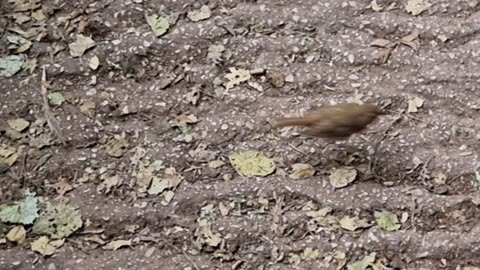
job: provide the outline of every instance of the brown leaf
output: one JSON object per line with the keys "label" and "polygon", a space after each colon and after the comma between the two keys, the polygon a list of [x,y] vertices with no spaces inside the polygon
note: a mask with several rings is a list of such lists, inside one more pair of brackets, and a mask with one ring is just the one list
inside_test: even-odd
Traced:
{"label": "brown leaf", "polygon": [[379,38],[374,40],[370,43],[370,46],[380,47],[383,48],[392,47],[396,44],[395,43],[390,41],[386,39]]}

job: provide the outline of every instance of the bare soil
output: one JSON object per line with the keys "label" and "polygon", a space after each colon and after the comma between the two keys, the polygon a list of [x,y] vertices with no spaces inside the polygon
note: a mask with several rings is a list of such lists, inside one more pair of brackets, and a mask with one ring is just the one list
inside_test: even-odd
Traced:
{"label": "bare soil", "polygon": [[[64,181],[75,187],[61,198],[80,209],[85,226],[67,239],[52,257],[43,257],[29,248],[36,236],[29,234],[22,246],[9,242],[0,246],[0,269],[337,269],[338,260],[332,257],[337,252],[344,252],[349,263],[372,253],[389,269],[463,269],[468,266],[480,266],[480,195],[474,171],[479,165],[480,133],[480,6],[477,0],[432,1],[433,6],[419,16],[408,14],[403,7],[406,1],[397,1],[398,9],[376,12],[368,7],[369,1],[304,0],[240,1],[147,0],[89,1],[45,0],[42,6],[53,11],[48,20],[48,35],[39,42],[34,42],[27,56],[38,58],[38,67],[31,75],[25,70],[10,78],[0,78],[0,143],[20,149],[20,157],[12,167],[0,172],[1,202],[18,200],[27,189],[52,201],[59,200],[55,184]],[[388,113],[366,132],[354,136],[346,143],[363,150],[353,155],[338,145],[324,147],[322,140],[272,130],[269,123],[276,117],[286,114],[301,113],[324,105],[353,100],[374,103],[386,108]],[[23,118],[32,122],[43,117],[41,89],[41,66],[45,66],[52,91],[61,92],[67,99],[62,106],[51,107],[68,143],[63,146],[57,139],[53,145],[37,149],[29,145],[30,136],[14,141],[4,134],[9,119]],[[137,147],[143,147],[150,160],[161,160],[184,178],[169,205],[162,204],[163,197],[139,194],[131,170],[131,159]],[[240,150],[258,150],[275,159],[277,168],[274,174],[264,177],[241,177],[229,163],[228,156]],[[329,183],[329,169],[351,162],[355,165],[365,165],[376,141],[380,141],[374,174],[360,175],[355,182],[343,189],[334,189]],[[75,31],[61,35],[67,29],[58,20],[77,10],[91,22],[82,33],[96,40],[96,46],[77,59],[69,55],[68,44],[74,41],[80,19],[71,21]],[[305,214],[306,205],[314,209],[330,207],[334,217],[358,216],[371,222],[372,226],[352,232],[329,224],[318,224]],[[263,87],[260,91],[244,83],[220,94],[215,78],[223,78],[231,67],[265,71],[249,79]],[[377,37],[394,41],[415,32],[419,34],[420,48],[398,45],[384,64],[371,56],[380,49],[369,45]],[[209,216],[213,231],[222,237],[220,246],[197,246],[199,221],[210,205],[215,206]],[[145,14],[179,14],[178,21],[160,38],[155,37],[145,19]],[[384,231],[374,224],[374,212],[381,208],[406,217],[399,231]],[[170,124],[180,114],[194,114],[200,121],[190,126],[194,134],[192,142],[177,141],[181,131]],[[102,182],[99,176],[85,183],[78,180],[88,172],[106,171],[124,180],[107,194],[97,189]],[[125,132],[129,148],[118,158],[108,155],[105,146],[107,139]],[[314,177],[294,181],[287,176],[293,163],[310,163],[318,170]],[[221,44],[232,54],[217,65],[206,57],[211,44]],[[91,240],[95,235],[105,243],[120,239],[133,239],[133,246],[104,251],[99,243]],[[212,8],[211,18],[193,23],[185,14],[205,4]],[[1,2],[0,30],[13,25],[11,5]],[[95,115],[91,117],[81,113],[80,106],[87,99],[96,103]],[[274,72],[284,74],[288,79],[283,87],[274,87],[269,80]],[[425,101],[417,113],[406,113],[408,102],[417,97]],[[186,96],[195,86],[201,91],[197,105],[187,102]],[[212,152],[213,157],[198,157],[190,152],[201,147]],[[317,249],[320,255],[310,261],[302,256],[307,248]],[[220,213],[218,204],[229,205],[236,205],[227,216]],[[100,58],[100,67],[93,71],[88,65],[93,56]],[[212,160],[224,160],[226,165],[212,169],[207,163]],[[35,166],[47,153],[52,157],[40,168]],[[66,47],[52,57],[51,48],[59,45]],[[440,172],[446,176],[444,183],[435,179]],[[1,56],[9,52],[4,42]],[[137,225],[131,233],[124,227]],[[394,1],[376,1],[387,6]]]}

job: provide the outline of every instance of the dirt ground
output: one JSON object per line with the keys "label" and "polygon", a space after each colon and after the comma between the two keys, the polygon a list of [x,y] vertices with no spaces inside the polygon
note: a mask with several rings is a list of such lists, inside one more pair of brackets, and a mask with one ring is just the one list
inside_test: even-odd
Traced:
{"label": "dirt ground", "polygon": [[[19,157],[12,166],[0,170],[0,196],[2,204],[21,199],[26,189],[48,201],[62,201],[79,208],[84,226],[70,236],[52,256],[43,256],[31,250],[30,243],[38,238],[26,225],[27,239],[21,245],[9,241],[0,246],[0,269],[338,269],[375,252],[371,269],[480,269],[480,244],[480,194],[474,170],[479,169],[480,129],[480,6],[478,0],[451,0],[431,1],[433,5],[418,16],[405,12],[406,1],[377,0],[384,10],[373,10],[370,1],[303,0],[239,1],[147,0],[87,1],[44,0],[41,7],[47,16],[46,33],[23,54],[39,61],[32,73],[23,70],[11,77],[2,77],[0,88],[0,144],[18,149]],[[294,130],[280,131],[272,129],[270,123],[277,117],[287,114],[300,114],[323,105],[341,102],[368,102],[384,107],[388,113],[366,131],[351,138],[347,143],[363,150],[352,154],[339,145],[323,148],[323,141],[298,135]],[[135,169],[142,151],[143,163],[162,160],[163,167],[156,175],[173,168],[182,181],[167,200],[166,193],[155,195],[140,191]],[[241,150],[259,150],[275,160],[276,172],[264,177],[243,177],[230,165],[228,156]],[[42,66],[46,70],[49,92],[60,92],[66,100],[61,106],[50,106],[62,133],[56,136],[44,121],[41,88]],[[330,169],[345,165],[354,166],[360,171],[357,179],[347,187],[336,189],[329,184]],[[5,38],[17,24],[12,16],[15,1],[1,1],[0,32]],[[386,231],[376,225],[374,213],[383,209],[396,214],[401,220],[401,229]],[[171,22],[168,31],[160,37],[155,36],[146,21],[145,14],[167,15]],[[70,55],[69,46],[79,33],[92,38],[97,43],[78,58]],[[233,67],[253,71],[249,80],[226,90],[222,84]],[[288,178],[294,163],[312,164],[316,170],[315,176],[298,180]],[[8,134],[8,120],[22,118],[32,124],[16,139]],[[369,224],[351,232],[339,225],[338,220],[346,216],[365,219]],[[374,173],[367,175],[361,173],[376,142],[380,141]],[[200,9],[204,5],[209,5],[211,16],[193,22],[186,13]],[[128,245],[115,250],[105,250],[105,245],[115,240],[131,240]],[[307,212],[331,208],[327,218],[312,218]],[[396,43],[388,49],[370,45],[379,38]],[[114,155],[107,150],[113,138],[124,142]],[[31,143],[41,133],[50,137],[49,143],[39,146]],[[0,57],[13,53],[3,37],[0,46]],[[224,49],[216,59],[211,58],[212,45],[222,45]],[[416,112],[408,112],[408,106],[415,99],[423,101]],[[275,86],[271,78],[283,74],[286,82]],[[97,69],[89,67],[95,55],[100,61]],[[32,21],[19,25],[24,31],[36,23]],[[106,179],[113,176],[119,181],[109,186]],[[409,35],[414,38],[408,42],[396,42]],[[14,224],[2,224],[8,231]]]}

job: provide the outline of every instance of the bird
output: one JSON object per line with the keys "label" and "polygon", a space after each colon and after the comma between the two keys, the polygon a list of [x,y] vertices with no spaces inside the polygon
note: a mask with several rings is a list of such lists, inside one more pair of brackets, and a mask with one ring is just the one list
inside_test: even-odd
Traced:
{"label": "bird", "polygon": [[302,117],[278,118],[273,125],[274,128],[280,128],[294,126],[306,128],[302,133],[306,135],[323,138],[332,141],[339,141],[348,139],[352,135],[365,129],[381,115],[385,114],[378,106],[371,104],[341,103],[342,104],[324,106],[317,110],[308,113]]}

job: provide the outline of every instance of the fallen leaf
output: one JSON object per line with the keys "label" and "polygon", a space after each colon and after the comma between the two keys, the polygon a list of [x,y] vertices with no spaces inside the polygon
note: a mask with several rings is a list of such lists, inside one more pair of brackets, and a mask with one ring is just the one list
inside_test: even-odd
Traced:
{"label": "fallen leaf", "polygon": [[390,40],[380,38],[373,40],[370,44],[370,46],[380,47],[383,48],[394,47],[396,45],[395,43],[390,41]]}
{"label": "fallen leaf", "polygon": [[95,56],[91,58],[89,62],[89,67],[93,70],[97,70],[99,66],[100,62],[99,63],[99,58],[96,56]]}
{"label": "fallen leaf", "polygon": [[378,211],[374,213],[377,225],[381,228],[386,231],[393,231],[397,230],[401,228],[401,225],[396,214],[390,212],[385,210],[379,212]]}
{"label": "fallen leaf", "polygon": [[410,113],[414,113],[418,112],[418,109],[422,107],[424,103],[424,100],[417,97],[416,97],[413,99],[408,101],[408,107],[407,112]]}
{"label": "fallen leaf", "polygon": [[47,18],[47,17],[44,13],[42,9],[37,9],[39,10],[34,11],[31,13],[31,17],[35,20],[39,22],[42,21],[46,20]]}
{"label": "fallen leaf", "polygon": [[336,188],[340,188],[345,187],[356,179],[357,175],[357,171],[355,168],[347,167],[340,167],[332,170],[330,175],[329,177],[331,185]]}
{"label": "fallen leaf", "polygon": [[388,60],[391,55],[392,52],[394,47],[388,47],[375,51],[373,54],[373,59],[378,61],[379,64],[385,64]]}
{"label": "fallen leaf", "polygon": [[198,10],[188,12],[187,16],[191,21],[195,22],[203,20],[210,18],[211,14],[211,11],[209,7],[210,6],[204,5]]}
{"label": "fallen leaf", "polygon": [[271,75],[271,83],[274,87],[279,88],[283,87],[285,84],[286,78],[284,74],[280,72],[273,72]]}
{"label": "fallen leaf", "polygon": [[23,65],[24,65],[24,57],[20,55],[7,55],[9,56],[0,57],[0,76],[6,77],[10,77],[14,75],[21,70]]}
{"label": "fallen leaf", "polygon": [[197,242],[198,241],[202,242],[200,243],[205,243],[208,245],[212,247],[216,247],[221,243],[221,239],[220,234],[216,233],[213,233],[211,223],[206,219],[199,219],[198,222],[199,226],[197,229],[195,234],[198,236]]}
{"label": "fallen leaf", "polygon": [[114,135],[114,137],[109,140],[106,147],[106,150],[109,155],[113,157],[117,157],[118,158],[123,156],[129,145],[125,137],[125,133],[120,134],[122,135]]}
{"label": "fallen leaf", "polygon": [[320,253],[318,249],[314,249],[310,247],[307,247],[302,253],[300,257],[301,257],[302,260],[307,261],[312,261],[316,260],[320,258]]}
{"label": "fallen leaf", "polygon": [[112,241],[103,247],[104,250],[116,250],[123,247],[130,246],[132,245],[132,240],[115,240],[113,241]]}
{"label": "fallen leaf", "polygon": [[61,247],[64,243],[65,240],[63,239],[51,241],[49,241],[49,237],[43,236],[31,243],[31,248],[32,250],[37,252],[44,256],[49,256],[54,254],[57,248]]}
{"label": "fallen leaf", "polygon": [[376,254],[377,253],[372,253],[369,255],[364,257],[362,260],[348,264],[347,266],[347,270],[366,270],[369,266],[375,262]]}
{"label": "fallen leaf", "polygon": [[164,199],[167,205],[168,204],[172,201],[172,200],[175,194],[173,191],[169,190],[165,192],[164,195]]}
{"label": "fallen leaf", "polygon": [[26,231],[24,227],[22,226],[16,226],[10,230],[6,236],[7,239],[12,242],[16,242],[17,244],[21,244],[25,241],[26,237]]}
{"label": "fallen leaf", "polygon": [[46,208],[36,220],[32,228],[33,232],[39,234],[48,234],[51,238],[58,239],[64,238],[69,236],[79,229],[83,223],[80,211],[74,207],[70,205],[64,204],[48,204],[47,208]]}
{"label": "fallen leaf", "polygon": [[76,37],[76,41],[73,41],[75,42],[69,44],[70,52],[71,56],[74,57],[79,57],[83,55],[87,50],[95,46],[96,44],[94,40],[79,33]]}
{"label": "fallen leaf", "polygon": [[51,105],[60,106],[65,102],[65,98],[62,93],[58,92],[53,92],[47,95],[49,102]]}
{"label": "fallen leaf", "polygon": [[59,196],[63,196],[68,192],[72,190],[73,190],[73,186],[66,181],[65,180],[61,180],[53,185],[52,186],[56,191]]}
{"label": "fallen leaf", "polygon": [[415,16],[419,15],[430,8],[433,5],[425,0],[409,0],[405,6],[405,10]]}
{"label": "fallen leaf", "polygon": [[82,113],[92,118],[95,116],[96,105],[94,101],[90,100],[83,100],[83,101],[80,107],[79,108],[81,113]]}
{"label": "fallen leaf", "polygon": [[159,37],[165,34],[168,30],[170,26],[170,24],[167,18],[162,17],[158,15],[152,15],[148,16],[147,14],[146,19],[147,23],[149,24],[153,32],[156,37]]}
{"label": "fallen leaf", "polygon": [[157,195],[161,193],[167,189],[170,188],[170,184],[168,180],[157,177],[153,177],[152,181],[151,179],[151,184],[148,190],[148,194],[153,195]]}
{"label": "fallen leaf", "polygon": [[399,42],[403,44],[409,46],[416,51],[419,49],[420,45],[420,43],[418,39],[419,38],[419,34],[418,32],[414,32],[410,34],[401,38]]}
{"label": "fallen leaf", "polygon": [[344,216],[344,217],[339,220],[339,225],[344,229],[350,231],[354,231],[360,228],[364,228],[370,226],[367,222],[367,221],[361,219],[357,217]]}
{"label": "fallen leaf", "polygon": [[316,211],[308,211],[307,210],[306,215],[313,218],[324,217],[328,215],[328,214],[332,212],[332,208],[328,207],[326,207]]}
{"label": "fallen leaf", "polygon": [[379,12],[383,10],[384,10],[384,6],[383,5],[379,5],[376,1],[377,0],[372,0],[371,5],[370,3],[370,7],[373,8],[371,9],[377,12]]}
{"label": "fallen leaf", "polygon": [[6,38],[9,43],[13,45],[9,46],[9,49],[16,49],[17,54],[18,53],[22,53],[27,51],[31,47],[32,43],[32,42],[27,39],[20,36],[14,35],[7,35]]}
{"label": "fallen leaf", "polygon": [[231,210],[232,209],[221,202],[219,204],[219,209],[222,216],[228,216]]}
{"label": "fallen leaf", "polygon": [[29,122],[22,118],[18,118],[16,119],[8,120],[7,122],[10,127],[11,128],[19,132],[21,132],[23,131],[30,126],[30,122]]}
{"label": "fallen leaf", "polygon": [[273,173],[275,170],[275,164],[273,160],[266,157],[263,153],[255,151],[243,151],[238,153],[234,154],[229,157],[230,162],[237,172],[242,175],[247,176],[266,176]]}
{"label": "fallen leaf", "polygon": [[223,61],[223,54],[225,50],[225,48],[224,46],[220,44],[221,45],[210,45],[208,49],[207,58],[209,60],[216,64],[218,64]]}
{"label": "fallen leaf", "polygon": [[312,165],[308,164],[297,163],[292,165],[292,172],[289,176],[290,178],[295,180],[300,179],[311,177],[316,173],[316,171]]}
{"label": "fallen leaf", "polygon": [[111,189],[114,187],[116,187],[122,184],[123,181],[122,180],[118,175],[108,175],[104,174],[100,176],[100,179],[104,181],[98,186],[97,190],[106,194],[110,193]]}
{"label": "fallen leaf", "polygon": [[185,98],[187,102],[192,104],[193,105],[197,105],[198,100],[200,99],[201,93],[200,86],[194,86],[191,91],[187,93]]}
{"label": "fallen leaf", "polygon": [[218,160],[212,160],[214,161],[210,161],[208,164],[208,165],[210,168],[214,168],[214,169],[222,167],[225,163],[224,161]]}
{"label": "fallen leaf", "polygon": [[229,82],[224,83],[224,85],[227,90],[232,88],[235,86],[247,81],[251,78],[251,75],[249,71],[244,69],[238,69],[233,67],[229,69],[231,73],[226,74],[225,77],[228,81]]}
{"label": "fallen leaf", "polygon": [[38,213],[37,198],[30,194],[27,194],[23,200],[19,201],[12,205],[2,204],[0,206],[0,221],[4,222],[13,223],[17,223],[26,225],[31,224],[38,217]]}

